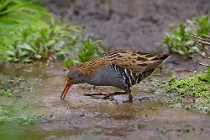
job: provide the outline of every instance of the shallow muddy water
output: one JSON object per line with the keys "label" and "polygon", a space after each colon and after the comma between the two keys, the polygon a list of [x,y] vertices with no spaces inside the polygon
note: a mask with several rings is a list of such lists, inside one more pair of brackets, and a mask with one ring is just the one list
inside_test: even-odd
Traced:
{"label": "shallow muddy water", "polygon": [[[1,131],[0,133],[10,133],[9,136],[18,139],[44,139],[48,140],[55,139],[132,139],[155,139],[153,140],[162,139],[209,139],[210,133],[210,116],[201,114],[195,111],[189,111],[179,108],[170,108],[165,104],[161,103],[161,99],[163,99],[164,93],[155,94],[156,90],[150,82],[157,79],[167,80],[175,73],[182,77],[188,75],[192,75],[195,70],[200,70],[202,69],[192,62],[188,60],[181,62],[176,56],[163,66],[161,70],[158,70],[146,80],[140,84],[135,86],[131,89],[133,94],[134,99],[134,103],[124,103],[128,99],[127,95],[118,95],[111,99],[105,100],[82,95],[87,94],[103,92],[106,93],[115,91],[119,89],[111,87],[94,87],[87,84],[73,85],[66,97],[65,100],[60,100],[60,95],[65,85],[65,77],[68,72],[66,71],[61,62],[57,62],[46,65],[45,63],[29,64],[0,64],[0,77],[1,81],[6,81],[11,78],[20,77],[24,78],[28,82],[24,85],[24,90],[13,94],[19,95],[8,97],[0,96],[1,101],[0,105],[8,106],[12,108],[18,108],[17,115],[24,114],[28,115],[33,114],[43,114],[43,118],[35,125],[23,126],[9,126],[10,130],[0,127]],[[29,86],[33,89],[29,91],[27,88]]]}
{"label": "shallow muddy water", "polygon": [[[135,86],[131,89],[134,99],[134,103],[125,103],[128,99],[127,95],[114,96],[114,100],[103,100],[82,95],[87,94],[102,92],[106,93],[118,90],[112,87],[94,87],[87,84],[73,85],[66,97],[65,100],[60,100],[60,95],[65,85],[65,77],[67,73],[64,69],[62,62],[57,62],[46,65],[45,63],[29,64],[4,64],[0,63],[0,81],[12,81],[13,79],[21,77],[27,81],[18,87],[11,97],[4,96],[0,96],[0,106],[11,108],[13,114],[17,116],[26,115],[43,114],[43,118],[38,121],[38,123],[30,125],[6,124],[0,124],[0,139],[8,140],[13,139],[28,140],[35,140],[39,139],[50,140],[77,139],[75,140],[114,139],[149,140],[200,140],[208,140],[210,136],[210,116],[202,114],[196,111],[190,111],[180,108],[169,108],[167,104],[163,104],[160,100],[164,100],[164,93],[155,93],[158,89],[151,84],[151,81],[158,79],[167,81],[174,74],[181,78],[194,74],[195,71],[201,71],[204,69],[186,58],[176,57],[171,59],[160,69],[140,84]],[[169,0],[132,0],[132,2],[125,0],[120,1],[106,0],[72,0],[70,4],[68,0],[59,1],[57,0],[41,0],[46,2],[46,8],[60,18],[68,21],[82,24],[86,29],[86,34],[93,34],[93,38],[97,39],[101,39],[104,45],[112,49],[132,49],[150,52],[168,52],[167,48],[161,47],[162,37],[164,33],[169,31],[171,23],[179,24],[187,19],[191,19],[197,15],[204,15],[210,13],[209,6],[209,0],[184,0]]]}

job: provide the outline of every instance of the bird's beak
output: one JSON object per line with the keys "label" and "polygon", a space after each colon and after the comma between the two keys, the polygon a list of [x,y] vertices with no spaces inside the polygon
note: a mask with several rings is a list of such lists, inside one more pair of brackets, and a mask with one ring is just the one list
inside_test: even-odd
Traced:
{"label": "bird's beak", "polygon": [[67,83],[60,97],[62,99],[64,99],[68,91],[72,85],[72,83]]}

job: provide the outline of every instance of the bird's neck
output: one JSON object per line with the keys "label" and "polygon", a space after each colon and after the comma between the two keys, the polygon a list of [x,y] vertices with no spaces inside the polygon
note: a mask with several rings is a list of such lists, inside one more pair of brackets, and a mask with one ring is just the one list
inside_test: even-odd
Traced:
{"label": "bird's neck", "polygon": [[78,76],[77,82],[76,80],[74,84],[87,83],[88,83],[89,79],[89,77],[85,76],[80,76],[79,78]]}

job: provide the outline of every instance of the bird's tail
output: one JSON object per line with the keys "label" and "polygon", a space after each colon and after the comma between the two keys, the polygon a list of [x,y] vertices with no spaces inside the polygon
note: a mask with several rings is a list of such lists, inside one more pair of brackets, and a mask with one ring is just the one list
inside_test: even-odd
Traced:
{"label": "bird's tail", "polygon": [[137,76],[136,76],[135,80],[137,84],[138,83],[143,80],[147,77],[152,74],[152,72],[156,69],[151,69],[147,71],[145,71],[141,73]]}
{"label": "bird's tail", "polygon": [[161,62],[164,63],[169,59],[171,55],[169,54],[164,54],[160,57],[163,61]]}

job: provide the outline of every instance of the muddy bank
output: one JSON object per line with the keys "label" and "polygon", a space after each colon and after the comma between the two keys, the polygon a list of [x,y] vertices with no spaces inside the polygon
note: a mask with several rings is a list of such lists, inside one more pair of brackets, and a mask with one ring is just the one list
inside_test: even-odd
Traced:
{"label": "muddy bank", "polygon": [[113,49],[133,49],[151,52],[167,52],[167,48],[161,47],[159,43],[163,41],[162,37],[165,32],[169,31],[171,24],[177,24],[185,22],[186,19],[191,19],[196,16],[200,16],[210,14],[210,0],[184,0],[186,1],[178,0],[175,1],[171,0],[131,0],[133,1],[125,0],[118,1],[112,0],[63,0],[62,2],[54,0],[41,0],[46,3],[45,7],[51,12],[62,19],[69,21],[78,23],[82,25],[86,28],[86,33],[93,34],[93,37],[97,39],[101,39],[104,45]]}
{"label": "muddy bank", "polygon": [[[175,72],[179,77],[183,76],[193,74],[197,67],[191,61],[186,60],[187,65],[184,67],[178,67],[184,63],[180,63],[176,58],[163,66],[162,70],[157,70],[155,73],[140,84],[135,86],[131,89],[134,97],[134,103],[123,103],[128,100],[128,95],[119,95],[114,97],[114,100],[110,99],[107,100],[94,98],[83,95],[102,92],[108,93],[119,89],[111,87],[94,87],[87,84],[73,85],[73,86],[67,95],[65,100],[60,100],[60,95],[65,85],[65,77],[68,72],[64,70],[62,62],[57,62],[46,65],[46,63],[28,64],[1,64],[0,75],[0,79],[5,81],[11,78],[20,77],[20,76],[27,81],[28,85],[34,89],[29,92],[27,89],[20,92],[16,92],[10,97],[0,96],[1,100],[0,105],[10,107],[15,111],[17,116],[20,115],[43,114],[43,117],[36,125],[11,127],[13,128],[9,130],[13,137],[22,139],[27,137],[31,139],[117,139],[168,139],[188,139],[192,137],[194,139],[208,139],[210,132],[210,122],[209,115],[203,115],[196,111],[189,111],[179,108],[169,108],[167,104],[164,103],[160,100],[164,100],[164,93],[155,93],[158,89],[153,86],[151,81],[159,79],[167,81]],[[0,136],[4,132],[2,127],[0,127]]]}
{"label": "muddy bank", "polygon": [[[167,63],[163,65],[162,69],[158,69],[155,73],[140,84],[135,86],[131,89],[134,97],[134,103],[124,103],[128,99],[127,95],[114,96],[114,100],[103,100],[82,95],[84,94],[115,91],[118,89],[111,87],[94,87],[86,84],[74,85],[67,95],[65,100],[60,100],[60,95],[65,85],[65,79],[67,72],[63,66],[63,62],[57,62],[49,64],[44,63],[26,64],[6,64],[0,63],[0,81],[8,81],[8,79],[21,77],[27,81],[26,86],[30,86],[33,90],[29,91],[23,85],[23,91],[14,93],[11,97],[0,96],[0,106],[6,106],[12,109],[13,113],[17,116],[22,115],[43,114],[43,117],[37,124],[28,126],[12,126],[5,129],[0,126],[0,135],[5,132],[7,136],[12,136],[17,139],[44,139],[48,140],[59,139],[132,139],[136,140],[179,139],[190,139],[194,140],[203,139],[209,139],[210,135],[210,118],[209,114],[205,115],[193,110],[187,110],[180,108],[171,108],[166,104],[161,101],[164,100],[164,93],[155,93],[158,89],[153,86],[151,81],[158,80],[163,80],[168,81],[172,75],[176,74],[180,78],[195,74],[197,72],[206,69],[196,64],[187,58],[174,55]],[[169,30],[169,24],[175,22],[175,23],[182,22],[187,18],[191,18],[198,14],[202,15],[209,13],[210,2],[206,0],[195,1],[191,0],[183,1],[179,0],[175,1],[157,0],[139,0],[128,1],[124,0],[120,2],[109,0],[104,1],[100,0],[81,0],[69,1],[43,0],[48,3],[47,8],[58,16],[70,21],[73,21],[85,25],[87,33],[93,33],[96,39],[101,39],[105,45],[115,49],[134,49],[152,52],[167,52],[167,48],[163,48],[155,42],[161,42],[163,33]]]}

